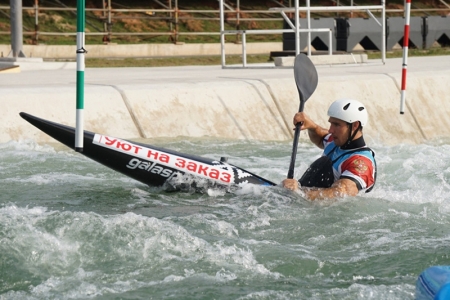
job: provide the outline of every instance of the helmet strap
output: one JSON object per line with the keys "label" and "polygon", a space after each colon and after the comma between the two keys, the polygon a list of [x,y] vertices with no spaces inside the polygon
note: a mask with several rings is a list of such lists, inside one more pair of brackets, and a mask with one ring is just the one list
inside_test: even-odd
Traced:
{"label": "helmet strap", "polygon": [[359,130],[362,129],[361,122],[359,122],[359,126],[358,127],[353,133],[352,135],[352,123],[347,123],[349,127],[349,135],[348,139],[346,143],[346,147],[350,145],[350,144],[353,140]]}

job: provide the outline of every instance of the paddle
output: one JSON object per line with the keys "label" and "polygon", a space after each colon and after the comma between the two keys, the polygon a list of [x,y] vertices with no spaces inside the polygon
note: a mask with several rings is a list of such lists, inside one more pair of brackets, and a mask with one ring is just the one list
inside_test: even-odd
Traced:
{"label": "paddle", "polygon": [[[314,65],[309,58],[305,55],[300,53],[300,54],[296,56],[294,64],[294,74],[295,80],[299,94],[300,98],[299,112],[303,111],[305,103],[310,97],[316,89],[318,82],[318,78],[317,71]],[[300,135],[300,128],[302,124],[296,124],[295,130],[290,165],[288,173],[287,178],[292,179],[294,174],[294,167],[296,158],[299,135]]]}

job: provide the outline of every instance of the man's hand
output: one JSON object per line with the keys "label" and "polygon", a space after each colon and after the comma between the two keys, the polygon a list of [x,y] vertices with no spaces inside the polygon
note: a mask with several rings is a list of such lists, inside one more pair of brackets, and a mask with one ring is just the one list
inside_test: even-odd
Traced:
{"label": "man's hand", "polygon": [[299,184],[297,180],[295,179],[286,179],[282,181],[282,183],[283,187],[293,191],[295,191],[299,190]]}
{"label": "man's hand", "polygon": [[313,121],[310,119],[308,115],[303,112],[299,112],[294,115],[293,122],[294,126],[295,125],[299,123],[302,123],[300,130],[308,130],[308,134],[311,141],[317,146],[321,149],[323,149],[323,145],[322,141],[324,137],[328,134],[328,130],[319,126]]}
{"label": "man's hand", "polygon": [[293,124],[296,125],[300,123],[302,124],[300,128],[301,130],[310,129],[317,127],[317,125],[303,112],[297,112],[294,116],[293,120]]}
{"label": "man's hand", "polygon": [[296,179],[286,179],[282,181],[283,187],[293,191],[299,192],[300,191],[305,193],[305,198],[312,200],[320,200],[329,199],[342,198],[348,196],[355,196],[359,193],[356,184],[352,180],[346,179],[341,179],[337,181],[329,188],[302,188]]}

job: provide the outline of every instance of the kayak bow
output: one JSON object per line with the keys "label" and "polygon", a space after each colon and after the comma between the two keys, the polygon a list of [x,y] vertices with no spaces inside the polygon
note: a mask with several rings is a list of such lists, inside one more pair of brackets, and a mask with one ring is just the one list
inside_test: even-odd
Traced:
{"label": "kayak bow", "polygon": [[[251,184],[266,186],[274,186],[274,183],[243,169],[220,160],[214,160],[198,156],[180,153],[175,151],[127,140],[120,139],[87,131],[84,131],[84,146],[81,154],[105,166],[150,186],[164,186],[171,190],[180,188],[177,185],[183,177],[191,178],[194,186],[199,182],[205,180],[211,184],[226,187],[233,187]],[[75,128],[45,120],[21,111],[20,116],[39,129],[71,149],[75,149]]]}

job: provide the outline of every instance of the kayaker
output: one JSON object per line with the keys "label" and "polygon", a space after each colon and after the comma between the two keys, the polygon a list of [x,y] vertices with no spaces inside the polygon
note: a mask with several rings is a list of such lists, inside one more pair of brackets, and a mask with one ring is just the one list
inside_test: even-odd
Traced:
{"label": "kayaker", "polygon": [[330,126],[328,130],[319,126],[303,112],[295,113],[293,124],[302,123],[300,130],[307,130],[310,140],[320,148],[324,150],[322,156],[313,163],[299,180],[293,179],[286,179],[281,183],[284,187],[294,191],[302,191],[307,199],[313,200],[326,199],[357,195],[360,191],[371,192],[376,180],[376,170],[375,153],[367,147],[363,137],[363,127],[367,124],[368,118],[367,110],[361,102],[350,99],[341,99],[332,103],[328,110]]}

